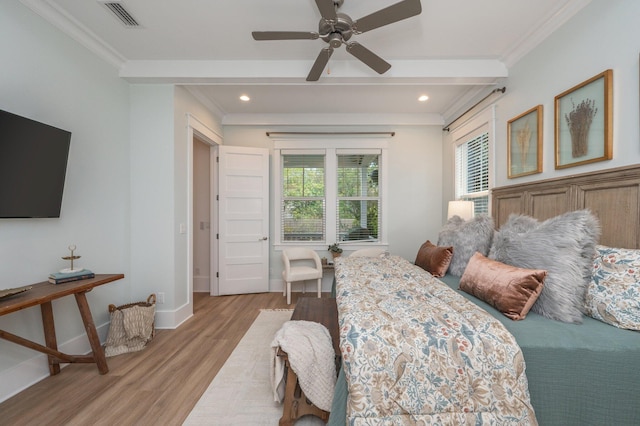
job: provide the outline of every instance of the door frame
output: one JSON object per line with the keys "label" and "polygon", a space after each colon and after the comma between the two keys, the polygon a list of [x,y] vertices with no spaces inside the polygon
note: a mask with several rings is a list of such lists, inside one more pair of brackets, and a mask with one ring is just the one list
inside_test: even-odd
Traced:
{"label": "door frame", "polygon": [[217,203],[215,202],[217,194],[217,164],[215,160],[218,146],[223,144],[223,137],[208,126],[191,113],[187,113],[187,177],[187,274],[188,292],[187,297],[190,313],[193,314],[193,263],[194,223],[193,219],[194,207],[193,181],[194,177],[194,154],[193,145],[195,136],[210,146],[210,186],[211,206],[210,210],[211,236],[210,241],[211,245],[210,256],[210,295],[218,295],[218,282],[214,272],[218,270],[218,245],[215,236],[217,232]]}

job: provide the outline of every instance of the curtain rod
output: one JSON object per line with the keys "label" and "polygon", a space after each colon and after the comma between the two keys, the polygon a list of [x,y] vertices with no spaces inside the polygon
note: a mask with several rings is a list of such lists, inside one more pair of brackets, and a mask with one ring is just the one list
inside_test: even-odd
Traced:
{"label": "curtain rod", "polygon": [[391,137],[395,136],[395,132],[266,132],[266,136],[271,137],[271,136],[286,135],[388,135]]}
{"label": "curtain rod", "polygon": [[463,113],[453,120],[447,125],[443,128],[443,131],[450,131],[450,126],[457,121],[462,117],[471,111],[487,99],[496,93],[500,92],[501,93],[505,93],[506,89],[506,87],[501,87],[503,88],[497,88],[493,90],[487,95]]}

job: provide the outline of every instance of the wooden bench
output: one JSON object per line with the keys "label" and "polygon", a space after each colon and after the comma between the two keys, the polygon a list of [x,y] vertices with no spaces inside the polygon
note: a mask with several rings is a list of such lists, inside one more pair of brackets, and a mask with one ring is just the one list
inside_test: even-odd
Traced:
{"label": "wooden bench", "polygon": [[[286,383],[283,407],[283,415],[279,422],[279,426],[292,426],[296,420],[306,415],[312,415],[320,418],[326,423],[329,418],[329,412],[319,409],[308,400],[300,388],[296,374],[290,366],[286,352],[280,349],[277,354],[285,359]],[[303,320],[317,322],[324,325],[330,333],[336,357],[336,364],[339,365],[339,337],[337,308],[335,298],[322,298],[304,297],[298,299],[295,309],[290,320]]]}

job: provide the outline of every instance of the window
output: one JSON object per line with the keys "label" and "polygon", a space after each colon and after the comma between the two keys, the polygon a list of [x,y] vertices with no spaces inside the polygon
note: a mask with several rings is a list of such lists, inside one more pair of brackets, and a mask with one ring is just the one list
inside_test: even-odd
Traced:
{"label": "window", "polygon": [[378,241],[379,227],[379,218],[380,202],[378,186],[380,155],[376,154],[338,154],[337,166],[337,233],[339,241]]}
{"label": "window", "polygon": [[[386,141],[374,141],[365,148],[349,148],[361,145],[363,141],[349,142],[322,142],[308,141],[309,149],[298,149],[302,142],[283,141],[276,145],[274,152],[274,182],[278,182],[275,189],[276,215],[276,244],[307,244],[321,248],[335,242],[357,245],[366,244],[385,244],[383,215],[384,177],[384,159],[386,155]],[[292,145],[296,148],[286,149]]]}
{"label": "window", "polygon": [[326,204],[325,197],[325,156],[316,154],[304,155],[295,154],[289,155],[284,154],[282,158],[282,202],[281,217],[282,241],[325,241],[326,237],[324,220]]}
{"label": "window", "polygon": [[489,133],[485,131],[457,145],[455,150],[456,198],[466,200],[474,201],[475,214],[488,213],[489,209]]}
{"label": "window", "polygon": [[465,122],[452,131],[454,165],[455,199],[474,201],[474,214],[488,214],[490,210],[489,192],[493,181],[492,177],[493,167],[492,148],[495,125],[496,121],[495,106],[490,106],[479,112],[476,116]]}

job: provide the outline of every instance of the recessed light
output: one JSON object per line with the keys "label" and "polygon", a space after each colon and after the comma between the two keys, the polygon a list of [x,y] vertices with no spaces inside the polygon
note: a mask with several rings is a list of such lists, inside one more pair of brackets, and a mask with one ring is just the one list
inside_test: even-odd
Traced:
{"label": "recessed light", "polygon": [[418,101],[423,102],[427,101],[430,98],[426,95],[421,95],[418,99]]}
{"label": "recessed light", "polygon": [[246,102],[250,101],[250,97],[247,95],[241,95],[239,99],[243,101]]}

